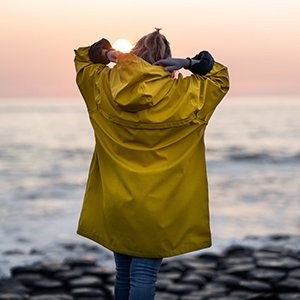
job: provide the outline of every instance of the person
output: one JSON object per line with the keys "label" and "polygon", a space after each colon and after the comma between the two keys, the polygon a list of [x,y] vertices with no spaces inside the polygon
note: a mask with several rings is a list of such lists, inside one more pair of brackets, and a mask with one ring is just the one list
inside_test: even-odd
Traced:
{"label": "person", "polygon": [[[90,120],[95,136],[95,147],[90,167],[77,233],[90,239],[113,251],[116,265],[115,299],[145,300],[154,299],[157,276],[163,258],[210,247],[211,237],[209,222],[208,191],[205,156],[204,133],[209,120],[217,106],[229,89],[229,81],[227,68],[214,60],[209,52],[203,50],[192,58],[172,58],[169,41],[157,30],[142,37],[136,44],[130,53],[122,53],[113,49],[108,40],[103,38],[91,46],[75,50],[76,81],[87,107]],[[174,76],[174,71],[182,68],[186,69],[194,73],[189,76]],[[111,67],[107,65],[111,62],[116,63]]]}

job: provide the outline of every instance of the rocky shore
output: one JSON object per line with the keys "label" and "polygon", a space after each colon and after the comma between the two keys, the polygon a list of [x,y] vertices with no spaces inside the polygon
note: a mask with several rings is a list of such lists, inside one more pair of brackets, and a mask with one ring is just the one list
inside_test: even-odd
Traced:
{"label": "rocky shore", "polygon": [[[162,265],[157,284],[157,300],[241,300],[245,299],[250,300],[270,299],[275,300],[291,300],[300,299],[300,247],[289,247],[290,236],[273,236],[273,244],[263,246],[259,248],[240,244],[231,245],[220,253],[208,252],[188,256],[165,259]],[[90,300],[113,299],[114,270],[112,267],[102,266],[92,257],[82,256],[66,258],[60,262],[46,261],[12,267],[10,277],[0,279],[0,300],[21,300],[25,299],[40,300]]]}

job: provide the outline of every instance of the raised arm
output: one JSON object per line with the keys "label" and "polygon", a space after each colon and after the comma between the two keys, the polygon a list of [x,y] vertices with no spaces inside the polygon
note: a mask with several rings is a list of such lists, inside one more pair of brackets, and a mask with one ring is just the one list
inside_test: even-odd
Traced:
{"label": "raised arm", "polygon": [[182,68],[190,70],[192,73],[200,75],[204,75],[210,72],[213,67],[214,63],[214,59],[208,51],[201,51],[201,52],[192,58],[186,57],[188,58],[173,58],[161,59],[154,64],[159,65],[164,67],[166,71],[170,71],[170,72],[181,69]]}

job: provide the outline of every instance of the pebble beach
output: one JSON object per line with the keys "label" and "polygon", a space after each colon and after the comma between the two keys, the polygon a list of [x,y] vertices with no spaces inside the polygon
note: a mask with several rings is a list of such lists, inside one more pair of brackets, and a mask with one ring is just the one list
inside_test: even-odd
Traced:
{"label": "pebble beach", "polygon": [[[300,299],[300,236],[278,235],[273,235],[268,237],[269,242],[258,247],[237,243],[231,245],[219,252],[205,251],[164,259],[158,278],[156,287],[157,291],[155,299],[160,300],[243,300],[268,299],[289,300]],[[95,258],[103,252],[98,246],[80,245],[72,244],[64,245],[73,255],[56,261],[44,260],[12,267],[9,276],[0,278],[0,300],[64,300],[113,299],[113,289],[115,273],[113,266],[101,263]],[[84,255],[81,249],[85,248]]]}

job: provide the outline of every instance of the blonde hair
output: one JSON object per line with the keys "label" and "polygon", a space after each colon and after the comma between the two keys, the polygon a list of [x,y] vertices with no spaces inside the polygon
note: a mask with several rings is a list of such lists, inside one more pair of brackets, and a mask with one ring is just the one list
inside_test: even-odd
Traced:
{"label": "blonde hair", "polygon": [[140,57],[148,62],[152,64],[161,59],[171,57],[171,52],[170,45],[168,41],[165,36],[160,33],[161,28],[154,28],[157,29],[153,32],[144,36],[139,40],[131,51],[131,53],[132,53]]}

